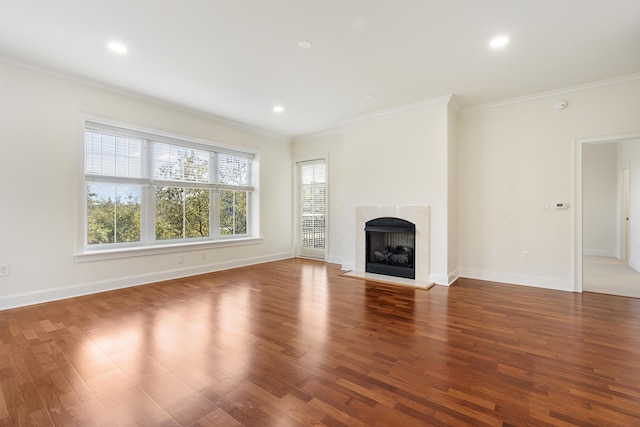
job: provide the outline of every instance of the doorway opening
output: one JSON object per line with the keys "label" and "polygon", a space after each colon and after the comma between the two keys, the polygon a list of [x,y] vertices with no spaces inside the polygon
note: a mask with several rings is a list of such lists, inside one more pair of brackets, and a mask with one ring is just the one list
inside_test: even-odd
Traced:
{"label": "doorway opening", "polygon": [[640,297],[640,132],[635,133],[576,139],[576,164],[575,271],[575,292],[587,291],[636,297]]}
{"label": "doorway opening", "polygon": [[298,228],[297,233],[298,237],[297,254],[304,257],[324,259],[326,254],[327,218],[326,212],[327,194],[327,181],[326,164],[324,159],[298,162]]}

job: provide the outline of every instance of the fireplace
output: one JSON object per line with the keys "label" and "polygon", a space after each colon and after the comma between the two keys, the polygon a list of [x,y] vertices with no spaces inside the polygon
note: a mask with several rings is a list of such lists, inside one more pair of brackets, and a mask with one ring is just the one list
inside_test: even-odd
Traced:
{"label": "fireplace", "polygon": [[415,236],[416,228],[414,223],[399,218],[389,217],[381,217],[365,222],[366,244],[365,254],[366,258],[365,267],[366,272],[411,279],[415,279],[414,261],[415,257]]}
{"label": "fireplace", "polygon": [[[355,236],[353,258],[353,265],[347,262],[343,263],[343,269],[351,270],[348,274],[358,277],[379,276],[387,281],[405,284],[411,283],[417,286],[427,286],[433,281],[429,280],[430,268],[430,207],[423,205],[357,205],[355,209]],[[391,218],[402,219],[415,225],[415,243],[413,250],[414,279],[367,272],[367,263],[368,259],[366,244],[366,222],[380,218]]]}

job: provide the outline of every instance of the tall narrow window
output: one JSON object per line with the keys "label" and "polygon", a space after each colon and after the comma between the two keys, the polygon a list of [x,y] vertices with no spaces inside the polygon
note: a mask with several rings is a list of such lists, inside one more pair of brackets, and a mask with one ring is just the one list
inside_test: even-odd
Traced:
{"label": "tall narrow window", "polygon": [[299,234],[300,238],[298,251],[299,255],[308,257],[321,258],[325,258],[326,240],[326,167],[324,159],[318,160],[302,162],[298,163],[299,169],[299,180],[300,184],[299,195]]}

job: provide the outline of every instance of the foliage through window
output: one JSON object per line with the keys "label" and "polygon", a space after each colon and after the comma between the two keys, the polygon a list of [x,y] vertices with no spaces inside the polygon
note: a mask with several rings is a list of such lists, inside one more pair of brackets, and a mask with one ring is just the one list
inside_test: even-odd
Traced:
{"label": "foliage through window", "polygon": [[253,154],[184,141],[93,122],[86,122],[84,160],[86,199],[86,245],[90,248],[106,248],[124,246],[140,246],[166,242],[206,240],[248,236],[250,232],[249,215],[251,197],[253,193],[252,170]]}

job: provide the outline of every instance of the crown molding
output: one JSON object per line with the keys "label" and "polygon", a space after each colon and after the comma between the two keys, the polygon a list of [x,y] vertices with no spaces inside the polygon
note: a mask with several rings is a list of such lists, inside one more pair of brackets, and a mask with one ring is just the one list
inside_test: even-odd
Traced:
{"label": "crown molding", "polygon": [[599,81],[557,89],[505,100],[463,108],[459,114],[463,116],[469,115],[489,110],[520,104],[551,98],[562,97],[621,85],[634,82],[640,80],[640,73],[637,73]]}
{"label": "crown molding", "polygon": [[453,111],[457,116],[461,113],[462,109],[459,104],[456,96],[452,94],[448,103],[449,106]]}
{"label": "crown molding", "polygon": [[610,142],[621,142],[623,141],[640,139],[640,132],[634,132],[632,133],[619,134],[607,135],[602,135],[586,137],[580,137],[575,139],[576,144],[594,144]]}
{"label": "crown molding", "polygon": [[16,60],[4,57],[0,57],[0,66],[31,74],[61,83],[87,89],[97,90],[106,93],[131,98],[165,108],[183,113],[200,118],[211,120],[227,125],[236,129],[245,131],[273,139],[283,142],[291,142],[292,138],[284,135],[221,116],[217,115],[137,92],[76,75],[45,67],[37,66]]}
{"label": "crown molding", "polygon": [[439,105],[450,105],[453,95],[450,94],[445,96],[439,97],[399,106],[381,110],[372,113],[359,116],[341,122],[342,125],[349,125],[358,122],[395,114],[401,112],[418,109],[428,106]]}
{"label": "crown molding", "polygon": [[298,142],[302,143],[306,142],[310,142],[318,138],[342,135],[345,133],[342,129],[332,129],[334,130],[329,130],[321,132],[314,133],[301,135],[293,138],[293,142]]}

